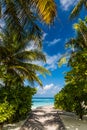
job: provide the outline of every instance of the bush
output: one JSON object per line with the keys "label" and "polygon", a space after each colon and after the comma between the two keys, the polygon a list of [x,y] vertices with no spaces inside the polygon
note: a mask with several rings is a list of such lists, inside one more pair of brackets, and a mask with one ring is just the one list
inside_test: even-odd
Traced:
{"label": "bush", "polygon": [[85,90],[84,92],[84,86],[78,86],[80,87],[73,85],[71,85],[67,84],[59,93],[55,95],[55,103],[54,101],[55,108],[60,108],[67,111],[72,112],[76,112],[77,116],[78,114],[81,120],[84,114],[87,114],[87,112],[85,108],[82,104],[84,102],[85,107],[87,104],[87,95],[86,97],[87,93]]}
{"label": "bush", "polygon": [[[25,118],[28,114],[31,109],[32,103],[32,96],[36,93],[36,89],[35,88],[31,88],[28,86],[26,87],[22,86],[12,87],[11,85],[10,90],[4,88],[4,87],[0,89],[0,94],[1,92],[0,98],[0,102],[1,104],[3,100],[6,96],[7,97],[6,100],[10,105],[8,108],[10,111],[10,106],[14,106],[14,107],[15,112],[11,118],[11,115],[9,119],[8,117],[8,122],[12,123],[10,122],[12,122],[21,120]],[[11,111],[12,113],[12,110]]]}
{"label": "bush", "polygon": [[13,114],[15,113],[14,106],[9,104],[6,100],[4,103],[0,103],[0,123],[2,123],[6,121],[8,120],[6,119],[10,119]]}

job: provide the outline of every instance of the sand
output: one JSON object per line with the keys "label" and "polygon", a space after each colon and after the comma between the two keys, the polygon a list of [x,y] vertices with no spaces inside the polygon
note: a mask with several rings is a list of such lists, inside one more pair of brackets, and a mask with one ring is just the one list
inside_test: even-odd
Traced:
{"label": "sand", "polygon": [[33,111],[31,112],[26,120],[27,121],[23,121],[16,124],[10,124],[6,126],[4,126],[4,130],[87,130],[87,119],[86,115],[82,121],[80,120],[79,119],[74,113],[68,112],[57,110],[55,110],[53,106],[42,106],[44,107],[39,107],[35,109],[31,110]]}
{"label": "sand", "polygon": [[78,116],[75,115],[75,113],[67,112],[61,112],[60,110],[59,115],[63,122],[67,130],[87,130],[87,116],[84,116],[83,119],[84,120],[80,120]]}

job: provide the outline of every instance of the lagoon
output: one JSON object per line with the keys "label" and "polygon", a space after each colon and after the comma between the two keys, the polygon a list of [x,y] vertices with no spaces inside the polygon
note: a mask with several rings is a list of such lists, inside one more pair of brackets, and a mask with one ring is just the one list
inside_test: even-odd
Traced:
{"label": "lagoon", "polygon": [[52,97],[33,97],[32,100],[32,104],[33,102],[32,108],[34,108],[42,106],[47,106],[54,105],[54,98]]}

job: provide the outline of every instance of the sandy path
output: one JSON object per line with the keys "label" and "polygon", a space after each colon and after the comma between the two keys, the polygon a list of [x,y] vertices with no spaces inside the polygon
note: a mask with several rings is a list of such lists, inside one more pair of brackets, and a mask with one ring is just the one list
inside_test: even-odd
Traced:
{"label": "sandy path", "polygon": [[49,106],[45,107],[47,106],[43,107],[40,107],[34,110],[32,110],[32,112],[29,116],[28,118],[20,129],[21,130],[65,130],[64,124],[63,123],[58,114],[57,110],[56,110],[51,106],[47,107]]}

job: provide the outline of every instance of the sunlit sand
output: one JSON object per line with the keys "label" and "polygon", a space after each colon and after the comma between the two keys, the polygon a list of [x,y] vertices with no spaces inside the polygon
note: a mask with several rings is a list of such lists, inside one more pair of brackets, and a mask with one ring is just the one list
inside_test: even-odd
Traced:
{"label": "sunlit sand", "polygon": [[26,121],[21,122],[17,124],[9,125],[5,126],[4,129],[5,130],[87,130],[87,119],[86,115],[83,119],[84,120],[79,120],[79,119],[74,113],[68,112],[57,110],[55,110],[53,106],[42,106],[44,107],[39,107],[35,109],[32,109],[32,111],[28,118],[27,117]]}

